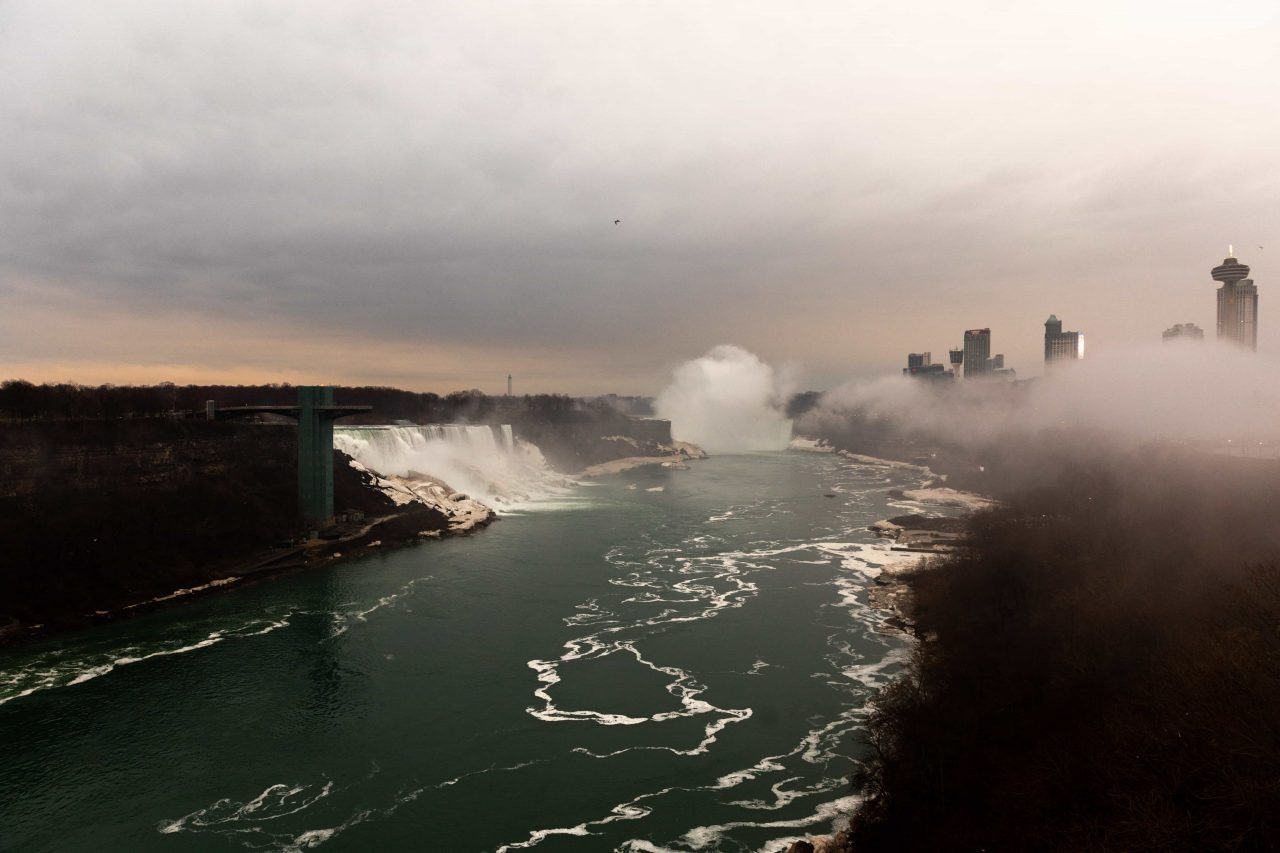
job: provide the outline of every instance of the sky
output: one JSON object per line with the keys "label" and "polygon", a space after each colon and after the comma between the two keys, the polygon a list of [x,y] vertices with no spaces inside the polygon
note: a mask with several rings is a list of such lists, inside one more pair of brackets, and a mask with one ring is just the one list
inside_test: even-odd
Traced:
{"label": "sky", "polygon": [[321,382],[501,392],[511,372],[518,392],[657,393],[678,365],[725,343],[745,348],[812,389],[897,371],[910,351],[931,350],[939,361],[969,327],[991,327],[994,350],[1025,377],[1041,373],[1043,322],[1051,312],[1086,335],[1089,354],[1145,344],[1178,321],[1214,330],[1214,285],[1208,274],[1232,242],[1260,288],[1260,352],[1280,353],[1280,308],[1270,308],[1280,257],[1280,6],[1272,2],[752,2],[360,2],[0,1],[0,378],[88,382]]}

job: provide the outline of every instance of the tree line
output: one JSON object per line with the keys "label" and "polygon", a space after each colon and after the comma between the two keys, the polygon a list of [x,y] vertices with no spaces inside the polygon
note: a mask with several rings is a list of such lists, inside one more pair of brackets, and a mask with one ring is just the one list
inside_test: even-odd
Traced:
{"label": "tree line", "polygon": [[[154,385],[86,385],[71,383],[33,383],[19,379],[0,382],[0,421],[23,422],[203,416],[207,400],[219,407],[254,405],[296,405],[298,387],[288,384],[239,385],[177,385],[171,382]],[[335,388],[335,399],[342,404],[371,406],[376,420],[447,421],[481,421],[517,410],[534,414],[568,412],[584,408],[611,407],[604,398],[582,400],[561,394],[540,394],[515,397],[493,396],[471,388],[442,395],[430,392],[415,392],[384,386],[339,386]]]}

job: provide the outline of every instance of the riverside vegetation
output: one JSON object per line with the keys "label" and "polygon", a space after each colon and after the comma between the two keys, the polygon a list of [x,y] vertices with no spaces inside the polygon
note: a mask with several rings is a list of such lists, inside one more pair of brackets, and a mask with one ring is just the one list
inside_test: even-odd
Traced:
{"label": "riverside vegetation", "polygon": [[1056,450],[1038,460],[1039,485],[1007,488],[1004,506],[971,517],[967,549],[941,558],[913,577],[916,631],[922,638],[907,673],[880,696],[868,730],[874,758],[855,781],[866,796],[840,843],[857,850],[1280,850],[1280,599],[1280,530],[1273,517],[1280,495],[1280,465],[1272,461],[1239,459],[1150,446],[1126,451]]}

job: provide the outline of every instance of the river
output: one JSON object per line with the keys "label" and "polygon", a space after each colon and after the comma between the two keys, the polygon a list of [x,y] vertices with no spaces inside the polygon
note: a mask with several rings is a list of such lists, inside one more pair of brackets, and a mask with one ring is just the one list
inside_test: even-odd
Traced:
{"label": "river", "polygon": [[866,587],[888,555],[866,530],[870,522],[910,509],[887,498],[888,488],[915,486],[917,474],[816,453],[789,452],[715,457],[681,470],[645,469],[577,489],[567,498],[505,518],[473,536],[405,547],[211,596],[186,605],[0,653],[0,849],[30,851],[538,850],[542,851],[777,850],[807,832],[824,833],[853,804],[847,780],[865,749],[859,738],[869,698],[900,669],[909,645],[867,604]]}

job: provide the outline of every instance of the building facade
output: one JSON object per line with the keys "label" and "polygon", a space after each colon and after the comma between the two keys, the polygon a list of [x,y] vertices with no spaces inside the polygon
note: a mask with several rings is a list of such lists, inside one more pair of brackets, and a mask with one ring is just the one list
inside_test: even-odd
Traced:
{"label": "building facade", "polygon": [[1217,292],[1217,338],[1256,351],[1257,346],[1257,321],[1258,299],[1256,285],[1248,277],[1250,268],[1230,254],[1221,264],[1213,268],[1210,274],[1214,280],[1223,283]]}
{"label": "building facade", "polygon": [[1077,331],[1062,331],[1062,323],[1055,315],[1051,315],[1045,323],[1044,344],[1044,358],[1047,370],[1055,363],[1078,360],[1084,357],[1084,334]]}
{"label": "building facade", "polygon": [[909,353],[907,367],[903,368],[903,375],[934,380],[949,380],[954,378],[954,374],[942,364],[933,364],[931,351],[921,353]]}
{"label": "building facade", "polygon": [[964,374],[966,379],[984,375],[991,370],[990,358],[991,350],[991,333],[989,328],[965,330],[964,337],[963,354]]}
{"label": "building facade", "polygon": [[1179,323],[1165,330],[1162,334],[1162,341],[1167,342],[1181,340],[1195,340],[1202,341],[1204,338],[1204,331],[1194,323]]}

